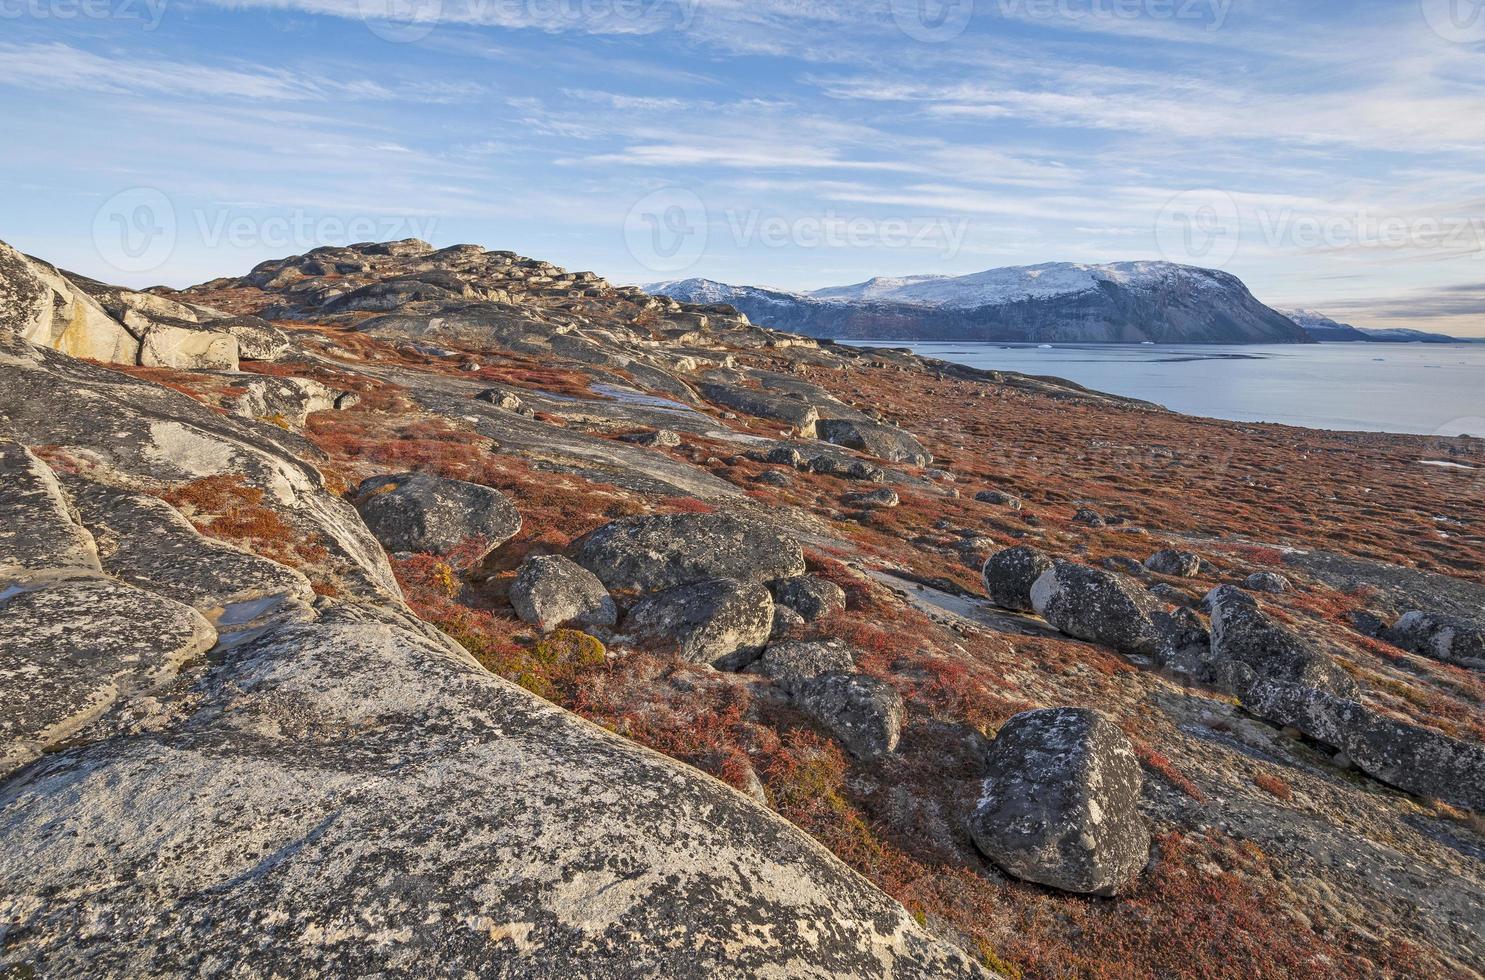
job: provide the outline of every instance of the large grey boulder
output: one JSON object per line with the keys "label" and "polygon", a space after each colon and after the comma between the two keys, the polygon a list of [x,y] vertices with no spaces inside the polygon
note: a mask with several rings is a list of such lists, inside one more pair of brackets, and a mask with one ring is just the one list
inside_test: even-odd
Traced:
{"label": "large grey boulder", "polygon": [[874,483],[883,483],[886,479],[886,472],[876,465],[836,452],[814,452],[805,455],[804,467],[813,473],[845,479]]}
{"label": "large grey boulder", "polygon": [[1009,875],[1074,893],[1110,896],[1126,891],[1147,864],[1151,837],[1138,808],[1143,776],[1129,739],[1119,727],[1096,711],[1079,708],[1049,708],[1017,714],[1003,726],[990,748],[982,797],[971,821],[971,831],[977,847]]}
{"label": "large grey boulder", "polygon": [[814,425],[818,437],[833,444],[861,451],[883,460],[917,466],[928,466],[932,461],[932,456],[913,435],[897,427],[877,422],[855,419],[821,419]]}
{"label": "large grey boulder", "polygon": [[1041,576],[1052,567],[1052,559],[1038,549],[1024,545],[1001,550],[988,558],[982,568],[982,580],[990,601],[1003,608],[1026,612],[1033,611],[1031,588]]}
{"label": "large grey boulder", "polygon": [[1287,577],[1279,573],[1271,571],[1259,571],[1248,575],[1244,581],[1244,585],[1248,590],[1273,594],[1282,594],[1292,590],[1293,584]]}
{"label": "large grey boulder", "polygon": [[230,409],[239,417],[298,427],[304,426],[310,414],[335,410],[344,394],[312,379],[259,376],[236,381],[235,387],[243,388],[244,392],[233,399]]}
{"label": "large grey boulder", "polygon": [[292,348],[289,338],[285,333],[265,320],[255,316],[228,316],[220,319],[208,319],[204,322],[212,332],[228,335],[236,340],[240,360],[276,361],[288,354]]}
{"label": "large grey boulder", "polygon": [[[1220,586],[1207,595],[1211,627],[1210,665],[1214,679],[1240,697],[1249,672],[1256,677],[1318,689],[1343,697],[1355,697],[1357,690],[1356,681],[1315,644],[1269,617],[1253,597],[1232,586]],[[1242,665],[1248,671],[1234,671],[1235,665]]]}
{"label": "large grey boulder", "polygon": [[139,339],[105,311],[94,299],[76,287],[55,267],[21,253],[0,241],[0,332],[10,332],[27,341],[77,357],[115,363],[138,364]]}
{"label": "large grey boulder", "polygon": [[752,389],[716,381],[703,381],[696,387],[700,395],[710,402],[737,411],[789,425],[803,437],[814,437],[819,419],[817,407],[802,399],[786,394],[782,395],[767,391]]}
{"label": "large grey boulder", "polygon": [[1408,792],[1485,813],[1485,745],[1464,741],[1384,715],[1355,700],[1311,687],[1250,675],[1242,690],[1241,703],[1246,710],[1274,724],[1292,726],[1313,739],[1342,750],[1357,768],[1381,781]]}
{"label": "large grey boulder", "polygon": [[77,731],[121,699],[154,688],[172,678],[184,662],[214,646],[217,634],[204,617],[189,606],[98,576],[78,576],[5,589],[0,600],[0,774],[11,769]]}
{"label": "large grey boulder", "polygon": [[569,553],[576,562],[594,573],[611,591],[649,593],[707,579],[727,578],[748,582],[761,582],[803,574],[806,570],[802,550],[798,542],[775,527],[723,514],[685,514],[627,518],[609,523],[574,542]]}
{"label": "large grey boulder", "polygon": [[1197,576],[1201,569],[1201,558],[1196,553],[1167,549],[1155,553],[1145,560],[1144,567],[1150,571],[1159,574],[1173,577],[1188,578]]}
{"label": "large grey boulder", "polygon": [[1415,610],[1407,613],[1398,619],[1385,635],[1389,641],[1402,648],[1442,662],[1474,669],[1485,669],[1485,625],[1456,617]]}
{"label": "large grey boulder", "polygon": [[520,532],[521,518],[513,503],[500,491],[481,485],[414,472],[374,477],[362,482],[356,492],[356,505],[368,527],[389,552],[429,553],[443,555],[477,541],[484,543],[478,554],[468,556],[475,563]]}
{"label": "large grey boulder", "polygon": [[821,641],[789,641],[772,643],[748,670],[770,678],[789,694],[798,694],[809,681],[828,673],[851,673],[856,667],[856,655],[849,645],[839,640]]}
{"label": "large grey boulder", "polygon": [[906,714],[902,696],[890,685],[878,679],[858,674],[828,673],[803,681],[794,692],[795,703],[803,712],[836,738],[858,759],[870,761],[892,752],[897,748]]}
{"label": "large grey boulder", "polygon": [[72,507],[51,469],[25,447],[17,443],[0,441],[0,587],[9,578],[31,571],[58,568],[100,569],[96,546],[92,537],[77,521]]}
{"label": "large grey boulder", "polygon": [[216,329],[211,321],[220,316],[155,294],[138,292],[106,284],[72,273],[63,273],[72,286],[95,301],[139,342],[135,357],[140,365],[195,370],[237,370],[241,352],[237,336],[230,332]]}
{"label": "large grey boulder", "polygon": [[173,975],[593,977],[844,976],[908,979],[989,977],[972,959],[928,936],[902,907],[880,893],[801,831],[714,779],[595,727],[484,671],[463,652],[363,609],[336,608],[315,624],[285,628],[237,651],[143,726],[44,758],[0,790],[0,920],[8,923],[4,958],[48,976]]}
{"label": "large grey boulder", "polygon": [[1011,510],[1018,511],[1023,509],[1024,503],[1020,498],[1006,492],[994,489],[977,492],[974,499],[979,502],[1005,507]]}
{"label": "large grey boulder", "polygon": [[869,510],[879,510],[897,508],[902,501],[897,491],[889,487],[882,487],[875,490],[858,493],[845,494],[842,498],[842,503],[848,506]]}
{"label": "large grey boulder", "polygon": [[776,603],[793,610],[801,616],[805,622],[811,622],[845,610],[846,596],[844,589],[834,583],[815,575],[800,575],[773,581],[771,588]]}
{"label": "large grey boulder", "polygon": [[510,602],[521,619],[546,631],[570,624],[582,628],[614,626],[617,621],[617,609],[614,601],[597,577],[571,560],[560,555],[532,556],[522,564],[509,591]]}
{"label": "large grey boulder", "polygon": [[1111,647],[1123,653],[1156,656],[1164,655],[1170,645],[1167,631],[1161,622],[1163,611],[1161,604],[1144,589],[1110,572],[1059,560],[1034,581],[1030,596],[1033,609],[1050,624],[1070,636]]}
{"label": "large grey boulder", "polygon": [[161,367],[188,370],[234,371],[239,367],[239,350],[236,337],[193,326],[152,323],[139,326],[140,336],[138,364],[148,367]]}
{"label": "large grey boulder", "polygon": [[624,635],[641,644],[673,652],[689,662],[711,664],[722,670],[741,670],[757,658],[770,638],[773,621],[773,600],[767,588],[760,584],[726,579],[714,579],[677,587],[644,598],[630,611],[623,624]]}
{"label": "large grey boulder", "polygon": [[747,455],[762,462],[784,465],[836,478],[874,483],[884,483],[887,477],[886,471],[880,466],[833,449],[823,449],[818,446],[801,443],[780,443],[765,451],[752,451]]}

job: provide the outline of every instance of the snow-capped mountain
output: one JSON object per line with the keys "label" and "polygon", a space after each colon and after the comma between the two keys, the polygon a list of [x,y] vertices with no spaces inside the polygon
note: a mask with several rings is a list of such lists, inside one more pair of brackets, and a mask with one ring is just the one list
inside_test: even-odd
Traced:
{"label": "snow-capped mountain", "polygon": [[1307,309],[1287,309],[1279,311],[1298,324],[1315,340],[1330,342],[1358,342],[1368,340],[1366,334],[1354,326],[1336,321],[1315,310]]}
{"label": "snow-capped mountain", "polygon": [[924,275],[896,278],[880,277],[861,283],[800,293],[692,279],[651,284],[647,290],[689,302],[731,304],[764,325],[815,336],[851,339],[1161,343],[1309,343],[1312,339],[1294,321],[1257,301],[1238,278],[1223,272],[1163,262],[1122,262],[1102,265],[1059,263],[993,269],[963,276]]}
{"label": "snow-capped mountain", "polygon": [[1220,284],[1242,286],[1235,278],[1222,273],[1163,262],[1124,262],[1101,265],[1050,263],[1031,266],[998,268],[959,277],[925,275],[902,278],[876,278],[861,284],[817,290],[808,294],[817,299],[842,302],[893,302],[942,308],[967,309],[1098,291],[1104,282],[1130,288],[1150,289],[1173,284],[1209,289]]}

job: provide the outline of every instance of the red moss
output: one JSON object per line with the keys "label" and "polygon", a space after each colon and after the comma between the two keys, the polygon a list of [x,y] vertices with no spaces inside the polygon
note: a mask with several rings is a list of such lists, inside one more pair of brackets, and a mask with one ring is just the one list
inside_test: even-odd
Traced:
{"label": "red moss", "polygon": [[1292,791],[1288,784],[1280,778],[1267,773],[1263,773],[1254,777],[1254,785],[1280,800],[1289,800],[1292,796]]}

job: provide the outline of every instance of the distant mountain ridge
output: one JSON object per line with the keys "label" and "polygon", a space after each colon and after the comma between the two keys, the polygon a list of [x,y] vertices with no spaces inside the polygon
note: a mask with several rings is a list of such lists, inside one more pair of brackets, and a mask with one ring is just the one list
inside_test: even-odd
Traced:
{"label": "distant mountain ridge", "polygon": [[685,302],[730,304],[763,325],[822,338],[1026,342],[1193,343],[1310,343],[1315,341],[1291,319],[1259,302],[1238,278],[1223,272],[1164,262],[1122,262],[1102,265],[1059,263],[992,269],[963,276],[878,277],[861,283],[801,293],[693,279],[656,283],[644,288]]}
{"label": "distant mountain ridge", "polygon": [[1420,343],[1433,343],[1446,344],[1472,341],[1443,334],[1426,332],[1403,328],[1359,328],[1350,324],[1339,322],[1317,311],[1308,309],[1280,310],[1296,322],[1315,340],[1326,342]]}

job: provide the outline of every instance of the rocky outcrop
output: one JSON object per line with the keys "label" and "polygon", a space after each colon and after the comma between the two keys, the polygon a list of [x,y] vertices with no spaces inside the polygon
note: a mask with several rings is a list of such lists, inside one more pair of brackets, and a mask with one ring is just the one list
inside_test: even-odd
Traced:
{"label": "rocky outcrop", "polygon": [[676,587],[647,597],[635,605],[623,622],[624,634],[634,641],[651,648],[673,652],[686,661],[709,664],[723,670],[741,670],[757,658],[770,638],[773,624],[773,601],[768,589],[759,583],[722,579],[713,579]]}
{"label": "rocky outcrop", "polygon": [[299,975],[423,975],[433,963],[490,976],[706,977],[720,975],[984,977],[968,958],[929,939],[906,913],[796,829],[714,780],[589,725],[481,670],[465,654],[383,618],[340,609],[311,624],[285,628],[242,648],[146,725],[121,736],[52,755],[0,789],[0,916],[9,924],[6,957],[53,975],[196,973],[221,969]]}
{"label": "rocky outcrop", "polygon": [[123,698],[157,687],[172,678],[184,662],[212,648],[218,635],[205,618],[189,606],[98,576],[76,575],[57,581],[35,581],[0,592],[0,721],[0,775],[68,737]]}
{"label": "rocky outcrop", "polygon": [[214,328],[203,312],[157,296],[112,287],[63,272],[39,260],[23,255],[0,241],[0,330],[7,330],[32,343],[78,357],[112,363],[188,369],[237,370],[240,354],[239,339],[232,330]]}
{"label": "rocky outcrop", "polygon": [[800,436],[810,438],[815,437],[820,416],[817,408],[800,398],[787,394],[782,394],[715,381],[707,381],[698,386],[699,393],[710,402],[750,415],[782,423],[791,427]]}
{"label": "rocky outcrop", "polygon": [[982,566],[982,580],[990,600],[1000,607],[1023,612],[1034,611],[1031,595],[1032,588],[1039,578],[1052,567],[1052,559],[1044,553],[1029,546],[1017,546],[994,553]]}
{"label": "rocky outcrop", "polygon": [[798,695],[811,680],[829,673],[851,673],[856,667],[856,656],[849,646],[838,640],[806,642],[782,642],[770,644],[759,659],[750,667],[750,671],[768,677],[791,695]]}
{"label": "rocky outcrop", "polygon": [[176,509],[158,498],[96,483],[71,476],[63,483],[83,525],[104,545],[100,549],[103,571],[123,582],[194,607],[225,631],[239,631],[263,614],[291,612],[280,605],[289,604],[304,608],[316,598],[310,583],[302,573],[220,541],[205,538]]}
{"label": "rocky outcrop", "polygon": [[1244,587],[1251,591],[1273,594],[1282,594],[1293,590],[1293,584],[1287,577],[1279,573],[1270,571],[1260,571],[1248,575],[1244,581]]}
{"label": "rocky outcrop", "polygon": [[595,575],[565,557],[551,555],[530,557],[522,564],[511,586],[509,596],[512,606],[522,620],[547,630],[571,624],[583,628],[614,626],[617,621],[617,609],[613,599]]}
{"label": "rocky outcrop", "polygon": [[343,406],[348,393],[335,390],[319,382],[309,379],[263,376],[239,381],[235,386],[246,390],[234,398],[231,407],[234,414],[245,418],[299,428],[304,426],[310,414],[334,410]]}
{"label": "rocky outcrop", "polygon": [[818,437],[833,444],[857,450],[890,462],[905,463],[915,466],[928,466],[933,458],[915,437],[900,428],[882,423],[855,419],[822,419],[814,426]]}
{"label": "rocky outcrop", "polygon": [[1019,511],[1023,509],[1024,503],[1020,498],[1000,490],[987,490],[976,493],[975,501],[1005,507],[1012,510]]}
{"label": "rocky outcrop", "polygon": [[1485,813],[1485,746],[1475,742],[1467,742],[1380,713],[1353,699],[1326,691],[1246,673],[1240,696],[1244,708],[1261,718],[1280,725],[1292,726],[1311,738],[1341,750],[1356,767],[1379,780],[1404,791]]}
{"label": "rocky outcrop", "polygon": [[846,606],[846,594],[839,586],[818,576],[809,574],[775,580],[772,584],[772,590],[776,603],[797,612],[805,622],[812,622],[823,617],[843,611]]}
{"label": "rocky outcrop", "polygon": [[794,693],[795,704],[808,716],[837,739],[858,759],[871,761],[894,751],[898,744],[907,711],[901,695],[890,685],[879,679],[858,674],[826,673],[801,682]]}
{"label": "rocky outcrop", "polygon": [[1163,611],[1159,603],[1145,590],[1110,572],[1064,561],[1056,561],[1033,583],[1030,594],[1031,603],[1037,614],[1059,630],[1076,638],[1109,646],[1121,652],[1159,657],[1169,648],[1169,635],[1160,621]]}
{"label": "rocky outcrop", "polygon": [[372,477],[357,487],[356,506],[370,529],[388,551],[446,555],[460,548],[477,547],[467,557],[474,564],[521,531],[521,518],[513,503],[498,490],[463,481],[447,480],[418,472]]}
{"label": "rocky outcrop", "polygon": [[627,518],[605,525],[574,542],[569,553],[576,562],[594,573],[613,592],[649,593],[708,579],[723,578],[755,583],[804,574],[805,566],[800,544],[779,530],[759,522],[722,514],[685,514]]}
{"label": "rocky outcrop", "polygon": [[880,510],[891,509],[899,506],[901,502],[900,495],[890,487],[882,487],[876,490],[849,494],[842,497],[842,503],[849,506],[869,510]]}
{"label": "rocky outcrop", "polygon": [[989,751],[983,794],[970,824],[975,843],[984,854],[1010,875],[1070,892],[1109,896],[1128,890],[1149,860],[1150,834],[1139,809],[1143,778],[1130,741],[1119,727],[1095,711],[1077,708],[1050,708],[1022,713],[1004,723]]}
{"label": "rocky outcrop", "polygon": [[1143,564],[1145,569],[1160,575],[1182,578],[1196,577],[1201,572],[1201,557],[1193,553],[1167,549],[1152,554]]}
{"label": "rocky outcrop", "polygon": [[107,314],[97,302],[76,287],[54,267],[24,255],[0,241],[0,331],[9,331],[24,340],[77,357],[117,363],[138,363],[139,338]]}
{"label": "rocky outcrop", "polygon": [[1485,669],[1485,626],[1462,618],[1414,610],[1401,616],[1386,633],[1386,638],[1396,645],[1410,651],[1442,662],[1473,669]]}
{"label": "rocky outcrop", "polygon": [[177,392],[31,345],[0,331],[0,416],[11,438],[31,446],[64,447],[69,454],[89,460],[119,482],[139,485],[186,484],[200,481],[250,488],[289,530],[326,551],[319,570],[346,592],[371,601],[400,602],[400,593],[383,550],[350,505],[324,490],[324,479],[314,464],[319,454],[299,437],[273,426],[255,425],[221,414]]}
{"label": "rocky outcrop", "polygon": [[[1265,614],[1252,597],[1231,586],[1220,586],[1207,596],[1211,622],[1211,668],[1214,679],[1240,695],[1248,672],[1262,679],[1318,689],[1342,697],[1354,697],[1357,691],[1356,682],[1317,646]],[[1233,673],[1236,665],[1244,667],[1246,671]]]}
{"label": "rocky outcrop", "polygon": [[30,571],[60,568],[100,569],[96,545],[91,535],[81,527],[52,470],[24,446],[13,442],[0,442],[0,583]]}

